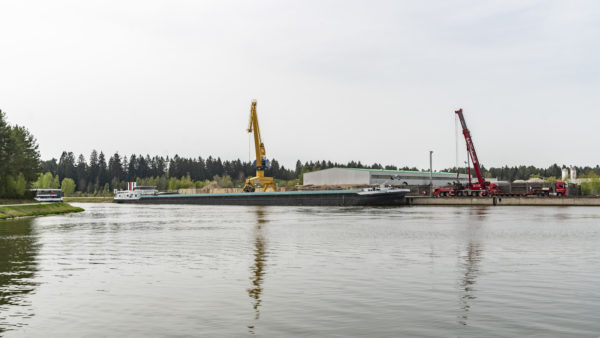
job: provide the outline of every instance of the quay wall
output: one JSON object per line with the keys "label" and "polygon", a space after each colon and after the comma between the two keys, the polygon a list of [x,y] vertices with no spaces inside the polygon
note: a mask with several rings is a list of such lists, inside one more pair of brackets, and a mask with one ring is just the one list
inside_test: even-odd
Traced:
{"label": "quay wall", "polygon": [[481,197],[464,197],[438,198],[415,196],[406,196],[407,204],[412,205],[428,205],[467,206],[471,205],[522,206],[600,206],[600,198],[596,197],[551,197],[547,198],[533,197],[489,197],[485,198]]}

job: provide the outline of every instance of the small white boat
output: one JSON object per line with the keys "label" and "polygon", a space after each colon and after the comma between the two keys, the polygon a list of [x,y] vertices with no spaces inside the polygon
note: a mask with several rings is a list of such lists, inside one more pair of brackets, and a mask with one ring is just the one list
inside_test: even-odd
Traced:
{"label": "small white boat", "polygon": [[34,198],[36,201],[41,202],[62,202],[63,200],[63,192],[59,189],[33,189],[31,190],[36,192],[36,196]]}

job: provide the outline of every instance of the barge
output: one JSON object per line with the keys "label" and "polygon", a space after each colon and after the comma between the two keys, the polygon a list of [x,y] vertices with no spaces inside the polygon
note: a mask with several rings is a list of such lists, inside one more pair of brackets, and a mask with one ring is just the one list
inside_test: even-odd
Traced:
{"label": "barge", "polygon": [[264,206],[268,205],[275,206],[397,206],[406,204],[405,196],[410,190],[406,189],[373,187],[360,190],[332,190],[310,191],[270,192],[240,193],[188,194],[161,194],[156,191],[151,192],[145,189],[126,191],[118,191],[115,195],[114,202],[119,203],[148,204],[187,204],[210,205],[251,205]]}

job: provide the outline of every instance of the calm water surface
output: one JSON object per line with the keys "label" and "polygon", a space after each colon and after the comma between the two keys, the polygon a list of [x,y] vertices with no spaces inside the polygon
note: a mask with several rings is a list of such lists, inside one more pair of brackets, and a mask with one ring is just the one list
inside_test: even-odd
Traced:
{"label": "calm water surface", "polygon": [[454,207],[353,208],[190,206],[138,206],[107,204],[84,204],[85,213],[0,222],[0,337],[97,337],[101,336],[144,337],[238,337],[242,336],[379,337],[600,337],[600,208]]}

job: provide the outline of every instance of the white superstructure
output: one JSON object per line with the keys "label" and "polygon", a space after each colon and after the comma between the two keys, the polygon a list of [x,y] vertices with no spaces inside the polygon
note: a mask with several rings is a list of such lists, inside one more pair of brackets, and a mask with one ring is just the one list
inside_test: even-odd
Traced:
{"label": "white superstructure", "polygon": [[[150,186],[134,186],[132,190],[115,190],[114,194],[115,194],[114,200],[125,200],[140,199],[142,195],[157,195],[158,191],[156,187]],[[127,185],[130,186],[132,185]]]}
{"label": "white superstructure", "polygon": [[36,196],[34,198],[36,201],[41,202],[62,202],[63,200],[63,192],[59,189],[32,189],[34,190],[31,190],[36,192]]}
{"label": "white superstructure", "polygon": [[405,193],[405,194],[410,192],[410,189],[404,189],[393,187],[385,187],[375,186],[377,187],[372,187],[361,189],[363,190],[357,193],[360,195],[378,195],[394,193],[401,193],[399,192]]}

